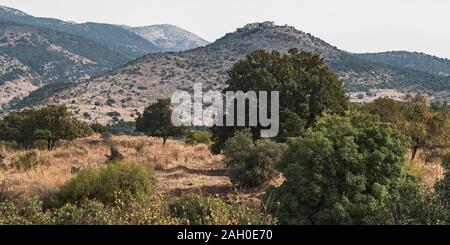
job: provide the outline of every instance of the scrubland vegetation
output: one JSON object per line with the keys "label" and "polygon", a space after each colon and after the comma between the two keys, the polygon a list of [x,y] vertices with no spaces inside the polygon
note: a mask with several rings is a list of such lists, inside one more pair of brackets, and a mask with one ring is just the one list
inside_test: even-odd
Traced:
{"label": "scrubland vegetation", "polygon": [[349,103],[345,97],[341,82],[318,56],[291,50],[288,54],[256,52],[236,64],[229,73],[228,90],[280,91],[280,135],[272,139],[259,139],[260,127],[216,127],[199,131],[174,128],[169,119],[171,111],[168,101],[162,100],[148,107],[136,121],[136,128],[143,136],[118,136],[101,125],[87,125],[72,118],[64,107],[56,106],[13,113],[0,121],[0,138],[3,142],[0,151],[0,224],[282,224],[450,224],[450,174],[450,107],[444,103],[428,104],[426,98],[420,95],[407,97],[401,102],[388,99],[379,99],[372,103],[359,105]]}

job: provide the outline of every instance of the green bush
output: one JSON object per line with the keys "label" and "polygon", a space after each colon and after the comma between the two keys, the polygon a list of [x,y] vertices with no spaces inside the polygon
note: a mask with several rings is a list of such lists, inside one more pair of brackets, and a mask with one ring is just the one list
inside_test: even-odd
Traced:
{"label": "green bush", "polygon": [[209,134],[207,132],[203,131],[191,131],[186,138],[186,143],[190,145],[201,144],[211,145],[212,141]]}
{"label": "green bush", "polygon": [[38,152],[36,151],[32,151],[18,156],[13,160],[12,165],[15,169],[22,170],[28,170],[40,165],[42,165],[46,163],[43,159],[41,159]]}
{"label": "green bush", "polygon": [[147,194],[151,192],[155,180],[152,172],[140,165],[133,163],[116,162],[110,164],[104,168],[98,169],[89,169],[81,171],[80,173],[67,183],[61,187],[60,191],[57,198],[57,204],[62,205],[66,203],[78,203],[81,201],[88,199],[95,199],[104,203],[111,203],[118,199],[116,198],[129,197],[134,197],[143,194]]}
{"label": "green bush", "polygon": [[371,224],[384,222],[373,218],[386,216],[390,215],[389,203],[390,197],[399,195],[400,191],[399,183],[404,182],[405,155],[409,145],[407,139],[388,124],[380,122],[375,118],[357,113],[346,117],[326,115],[318,121],[317,125],[307,131],[303,137],[290,139],[288,149],[280,162],[279,167],[286,179],[285,183],[281,187],[273,188],[266,193],[265,199],[273,201],[278,207],[274,209],[283,224]]}
{"label": "green bush", "polygon": [[91,124],[90,126],[92,130],[96,133],[100,133],[100,134],[105,132],[109,129],[107,127],[103,125],[98,123],[93,123],[95,124]]}
{"label": "green bush", "polygon": [[271,180],[277,176],[276,165],[285,149],[285,145],[267,140],[259,140],[255,142],[253,141],[252,136],[249,130],[245,130],[237,133],[225,143],[224,150],[225,161],[228,168],[228,173],[233,184],[243,187],[254,187],[259,186]]}
{"label": "green bush", "polygon": [[179,224],[180,220],[170,217],[167,213],[161,198],[157,196],[139,196],[125,200],[119,199],[115,202],[111,204],[105,204],[96,200],[85,200],[77,204],[68,203],[58,208],[46,209],[43,208],[43,202],[36,197],[29,200],[24,204],[19,206],[10,201],[0,202],[0,225],[96,225],[148,225],[157,224],[161,225],[168,224]]}
{"label": "green bush", "polygon": [[180,219],[182,223],[193,225],[253,225],[276,224],[276,219],[256,209],[245,207],[239,204],[239,200],[233,197],[229,196],[229,203],[226,202],[219,198],[194,196],[189,196],[180,199],[169,205],[169,210],[172,217]]}

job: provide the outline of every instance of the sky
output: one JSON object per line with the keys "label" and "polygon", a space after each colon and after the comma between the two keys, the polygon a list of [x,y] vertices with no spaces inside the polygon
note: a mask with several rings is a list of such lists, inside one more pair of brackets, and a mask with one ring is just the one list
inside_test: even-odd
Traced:
{"label": "sky", "polygon": [[97,22],[135,26],[142,26],[156,24],[173,24],[192,32],[209,41],[213,41],[221,37],[225,34],[252,22],[273,21],[279,25],[288,25],[293,26],[300,30],[310,33],[341,49],[352,52],[375,52],[401,50],[422,52],[450,59],[450,1],[446,0],[144,0],[32,0],[0,0],[0,5],[16,8],[34,16],[45,17],[52,17],[68,21],[83,22]]}

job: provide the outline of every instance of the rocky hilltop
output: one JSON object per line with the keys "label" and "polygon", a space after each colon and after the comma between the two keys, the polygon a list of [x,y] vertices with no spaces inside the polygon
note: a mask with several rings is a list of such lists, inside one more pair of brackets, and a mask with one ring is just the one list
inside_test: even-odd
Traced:
{"label": "rocky hilltop", "polygon": [[227,72],[233,64],[251,52],[258,49],[273,50],[284,52],[292,48],[297,48],[301,50],[318,54],[337,72],[344,81],[347,91],[366,91],[373,88],[393,88],[403,91],[424,91],[435,92],[450,91],[449,78],[421,71],[396,67],[389,64],[376,63],[339,49],[312,35],[298,30],[290,26],[279,26],[271,22],[265,22],[246,25],[206,46],[183,52],[149,54],[115,70],[97,78],[81,83],[63,87],[49,87],[39,90],[23,102],[20,106],[27,106],[40,105],[48,103],[65,103],[76,113],[86,120],[102,122],[123,119],[132,121],[138,111],[142,111],[144,107],[158,99],[170,96],[176,89],[190,90],[192,83],[203,83],[205,90],[216,89],[222,89],[227,78]]}

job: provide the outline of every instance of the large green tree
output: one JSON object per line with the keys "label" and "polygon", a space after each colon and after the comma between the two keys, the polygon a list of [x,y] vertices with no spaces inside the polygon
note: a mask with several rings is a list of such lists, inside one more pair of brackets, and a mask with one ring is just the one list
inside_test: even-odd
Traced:
{"label": "large green tree", "polygon": [[[276,51],[268,52],[261,50],[255,51],[244,59],[236,63],[228,73],[228,78],[225,91],[241,91],[245,92],[254,91],[258,94],[259,91],[279,91],[280,95],[279,105],[280,109],[280,131],[277,139],[282,141],[289,137],[301,135],[304,130],[314,124],[316,118],[326,111],[342,113],[347,107],[347,99],[341,82],[337,77],[318,55],[291,49],[286,55]],[[212,151],[217,154],[221,151],[226,140],[234,135],[235,131],[243,129],[240,127],[214,127],[212,131],[215,143],[212,147]],[[259,138],[261,127],[257,126],[250,129],[255,138]]]}
{"label": "large green tree", "polygon": [[284,224],[357,224],[382,223],[379,218],[390,213],[387,201],[392,196],[398,196],[400,191],[399,186],[405,179],[403,170],[405,162],[404,156],[408,146],[408,140],[398,131],[394,129],[386,123],[382,123],[372,116],[367,116],[361,113],[356,113],[345,117],[327,115],[320,119],[315,126],[307,130],[303,137],[293,138],[288,141],[288,149],[280,162],[279,167],[287,181],[280,187],[269,190],[266,195],[266,200],[271,200],[278,206],[273,209],[279,214],[280,222]]}
{"label": "large green tree", "polygon": [[32,108],[17,112],[13,112],[0,121],[0,139],[11,141],[15,141],[22,145],[27,147],[32,145],[33,142],[37,140],[46,140],[48,144],[48,149],[50,150],[54,148],[56,142],[60,140],[72,140],[92,134],[92,131],[87,124],[79,121],[70,113],[64,105],[50,105],[41,109]]}
{"label": "large green tree", "polygon": [[144,133],[149,136],[161,137],[163,140],[163,144],[166,144],[168,137],[173,136],[182,135],[185,130],[181,127],[177,127],[172,124],[171,118],[172,112],[170,99],[159,99],[156,103],[149,106],[144,110],[143,114],[138,117],[136,121],[136,131]]}

